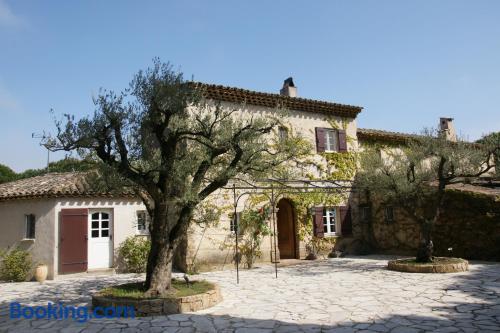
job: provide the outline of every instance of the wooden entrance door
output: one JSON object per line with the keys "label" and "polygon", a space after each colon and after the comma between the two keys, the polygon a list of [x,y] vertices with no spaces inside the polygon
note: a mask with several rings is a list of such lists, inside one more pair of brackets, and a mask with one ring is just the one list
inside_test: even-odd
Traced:
{"label": "wooden entrance door", "polygon": [[59,232],[60,236],[59,251],[59,273],[62,274],[68,273],[87,272],[87,263],[88,215],[88,209],[61,209],[61,215]]}
{"label": "wooden entrance door", "polygon": [[283,199],[279,201],[277,208],[278,208],[277,218],[278,240],[278,246],[280,254],[280,259],[291,259],[296,257],[295,229],[293,210],[291,203],[287,199]]}

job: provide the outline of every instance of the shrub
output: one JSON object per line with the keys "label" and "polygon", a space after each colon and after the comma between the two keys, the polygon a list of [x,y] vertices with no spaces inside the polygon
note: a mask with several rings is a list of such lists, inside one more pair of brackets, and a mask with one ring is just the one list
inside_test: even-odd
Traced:
{"label": "shrub", "polygon": [[129,272],[137,273],[141,273],[146,271],[147,260],[151,245],[150,241],[147,237],[137,236],[131,236],[126,239],[121,245],[119,249],[119,255],[123,262],[125,266],[125,270]]}
{"label": "shrub", "polygon": [[2,258],[2,262],[0,268],[0,279],[6,281],[10,281],[19,282],[26,281],[31,273],[33,265],[32,259],[30,253],[27,251],[16,248],[10,251],[3,253]]}

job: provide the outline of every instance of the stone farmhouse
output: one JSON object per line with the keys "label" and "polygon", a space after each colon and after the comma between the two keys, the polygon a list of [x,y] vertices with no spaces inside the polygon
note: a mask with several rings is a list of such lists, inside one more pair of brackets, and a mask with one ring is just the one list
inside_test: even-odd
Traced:
{"label": "stone farmhouse", "polygon": [[[73,172],[69,173],[53,173],[8,183],[0,184],[0,225],[4,226],[0,237],[0,248],[18,246],[30,250],[36,262],[48,264],[50,279],[62,274],[111,269],[120,265],[117,250],[122,242],[129,236],[148,237],[148,218],[145,207],[139,199],[126,192],[119,196],[95,192],[87,181],[84,173]],[[374,234],[381,249],[411,249],[419,239],[415,227],[403,221],[398,222],[399,214],[395,207],[372,207],[356,193],[327,205],[318,202],[307,208],[306,215],[299,213],[298,203],[295,198],[283,196],[277,204],[277,236],[266,236],[261,243],[259,260],[270,262],[273,258],[273,241],[278,249],[277,259],[303,259],[308,255],[313,237],[329,240],[329,244],[347,248],[351,251],[356,252],[355,240],[363,239],[367,232]],[[363,144],[375,141],[398,143],[405,139],[406,134],[357,128],[356,116],[362,111],[361,107],[297,97],[297,90],[291,78],[286,80],[279,94],[266,93],[216,85],[202,84],[207,100],[221,101],[223,106],[230,108],[238,107],[242,114],[263,114],[275,112],[277,104],[287,109],[287,128],[280,129],[279,135],[286,135],[286,131],[292,129],[308,140],[315,149],[311,153],[316,160],[328,164],[329,159],[336,156],[346,156],[359,151]],[[232,215],[228,212],[214,225],[193,225],[178,252],[175,265],[183,270],[221,269],[234,266],[234,228]],[[309,176],[318,178],[333,177],[339,172],[334,166],[324,170],[314,169]],[[220,206],[231,206],[231,201],[227,193],[221,191],[211,198]],[[454,135],[452,120],[445,117],[440,124],[441,128]],[[355,163],[341,175],[352,178],[356,167]],[[496,210],[492,214],[499,219],[498,204],[492,204],[487,211]],[[247,205],[243,199],[236,209],[240,213]],[[497,224],[495,237],[499,237]],[[367,231],[367,225],[373,226]]]}

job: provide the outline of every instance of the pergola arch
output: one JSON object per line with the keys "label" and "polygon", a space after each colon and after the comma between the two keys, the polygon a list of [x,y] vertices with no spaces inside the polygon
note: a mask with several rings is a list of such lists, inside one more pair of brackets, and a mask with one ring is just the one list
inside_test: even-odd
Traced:
{"label": "pergola arch", "polygon": [[240,199],[246,195],[253,195],[258,194],[267,197],[271,210],[271,219],[273,234],[273,246],[272,251],[274,251],[275,277],[278,278],[277,253],[277,230],[276,207],[279,201],[284,198],[287,199],[286,195],[295,194],[317,193],[334,194],[352,192],[356,190],[352,180],[341,180],[319,179],[315,180],[283,179],[267,178],[269,179],[260,179],[253,181],[241,180],[237,180],[222,188],[227,190],[231,190],[233,194],[233,215],[235,231],[235,245],[236,263],[237,283],[239,283],[239,267],[238,232],[237,207]]}

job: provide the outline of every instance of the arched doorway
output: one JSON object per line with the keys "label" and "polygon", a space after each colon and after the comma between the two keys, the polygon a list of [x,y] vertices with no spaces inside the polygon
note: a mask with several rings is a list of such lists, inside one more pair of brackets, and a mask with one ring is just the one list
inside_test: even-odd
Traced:
{"label": "arched doorway", "polygon": [[291,259],[296,258],[296,242],[295,219],[293,208],[289,200],[285,199],[281,199],[278,203],[277,207],[278,209],[277,216],[277,220],[278,246],[281,259]]}

